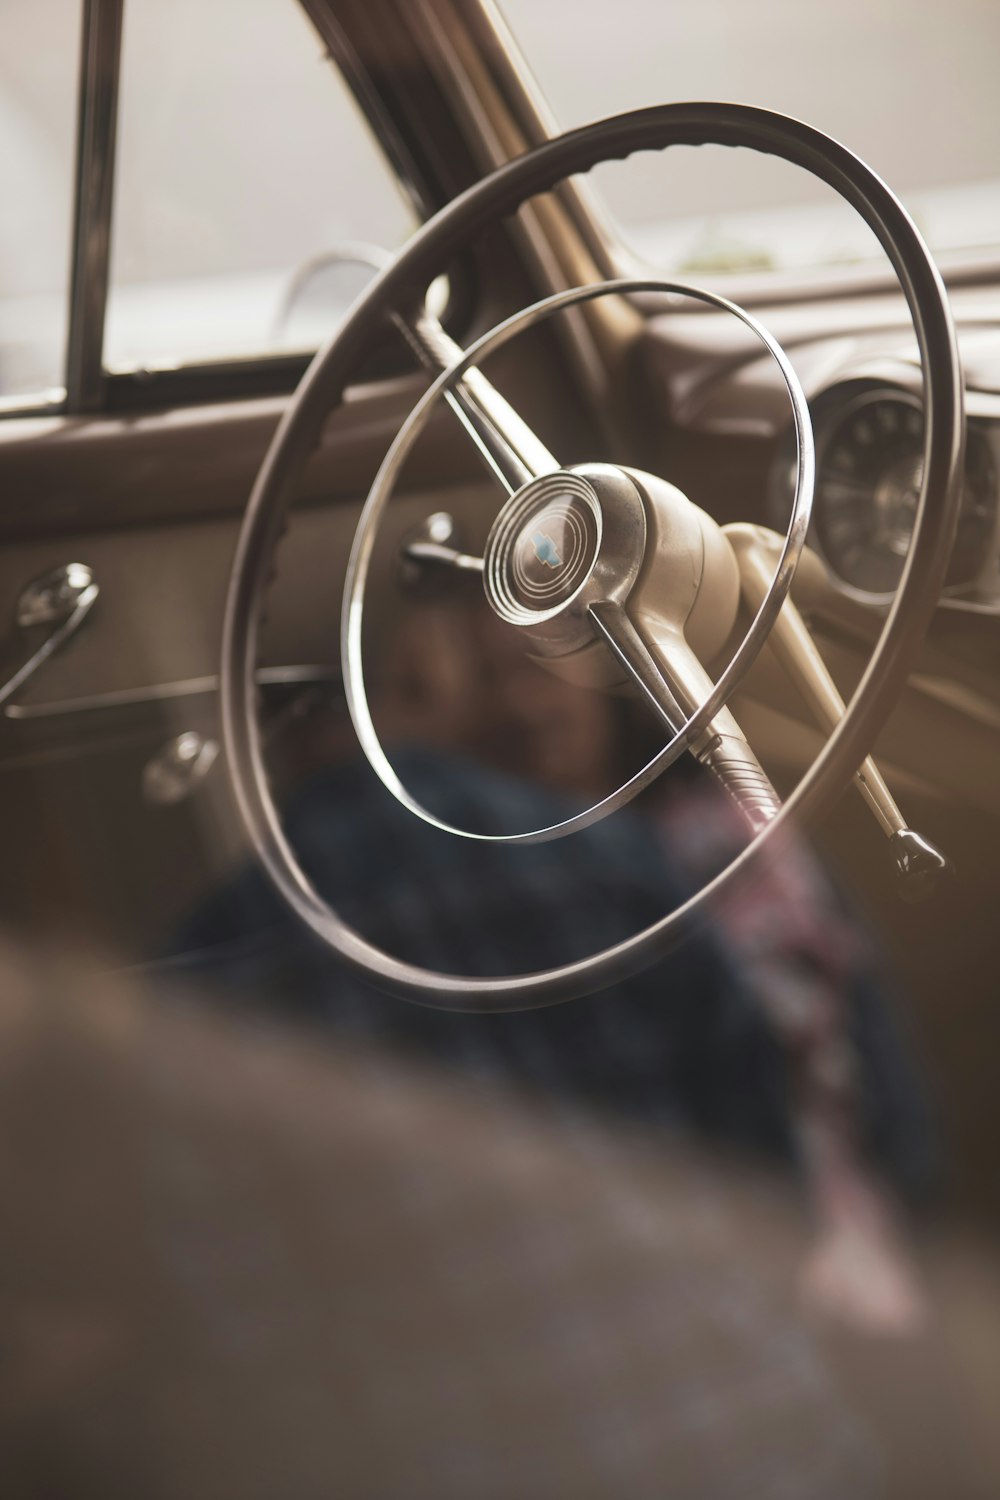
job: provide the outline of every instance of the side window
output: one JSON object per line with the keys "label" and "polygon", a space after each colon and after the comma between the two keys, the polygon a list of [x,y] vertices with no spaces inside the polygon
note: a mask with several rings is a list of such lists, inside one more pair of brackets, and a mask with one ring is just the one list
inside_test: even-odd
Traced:
{"label": "side window", "polygon": [[414,226],[414,215],[339,73],[295,0],[125,0],[118,124],[118,144],[104,363],[113,372],[317,348],[358,289],[357,272],[331,271],[330,256],[346,242],[361,240],[394,249]]}
{"label": "side window", "polygon": [[12,398],[43,397],[62,386],[66,343],[75,144],[76,95],[81,13],[79,0],[3,0],[0,57],[0,259],[0,405]]}

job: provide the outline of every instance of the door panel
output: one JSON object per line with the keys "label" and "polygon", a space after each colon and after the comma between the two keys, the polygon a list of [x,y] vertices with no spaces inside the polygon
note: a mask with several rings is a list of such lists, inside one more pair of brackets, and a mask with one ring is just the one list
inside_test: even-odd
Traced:
{"label": "door panel", "polygon": [[[151,803],[143,789],[145,767],[180,733],[219,740],[215,690],[225,592],[242,509],[281,403],[257,402],[123,420],[16,422],[0,428],[0,478],[6,501],[0,521],[0,617],[8,621],[1,663],[11,671],[38,641],[13,626],[15,602],[26,583],[62,562],[88,563],[102,592],[81,629],[0,712],[0,791],[5,805],[8,856],[0,873],[0,899],[12,925],[108,946],[125,955],[145,954],[246,850],[230,799],[221,757],[189,796],[167,806]],[[277,667],[307,665],[327,674],[327,693],[337,694],[340,606],[346,560],[363,493],[415,389],[407,379],[352,396],[333,419],[308,472],[282,548],[262,634],[261,664]],[[432,438],[414,464],[410,490],[392,505],[392,524],[400,536],[432,509],[483,511],[482,476],[455,481],[472,460],[463,446]],[[267,703],[286,713],[295,685],[267,691]]]}

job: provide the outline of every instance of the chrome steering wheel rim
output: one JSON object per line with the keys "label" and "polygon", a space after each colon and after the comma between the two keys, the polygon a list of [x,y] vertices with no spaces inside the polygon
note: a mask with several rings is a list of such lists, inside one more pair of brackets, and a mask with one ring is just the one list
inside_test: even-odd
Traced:
{"label": "chrome steering wheel rim", "polygon": [[[787,355],[763,324],[738,305],[716,293],[682,283],[647,277],[604,281],[559,292],[524,308],[481,336],[428,387],[397,432],[370,490],[356,530],[347,570],[341,625],[343,683],[351,720],[365,756],[383,785],[406,810],[437,830],[480,842],[499,844],[536,844],[571,835],[624,807],[696,741],[720,707],[727,703],[764,645],[790,587],[805,543],[815,493],[815,454],[812,424],[805,394]],[[580,813],[541,828],[510,834],[475,831],[449,823],[425,808],[407,789],[390,762],[374,724],[366,689],[362,654],[365,588],[376,534],[402,468],[439,400],[469,368],[556,312],[605,295],[635,295],[662,293],[688,297],[729,313],[751,330],[776,362],[789,398],[796,441],[796,472],[794,494],[784,543],[769,587],[742,640],[709,695],[651,760],[618,788]]]}
{"label": "chrome steering wheel rim", "polygon": [[[477,183],[428,221],[361,297],[324,350],[318,354],[276,431],[248,504],[234,559],[224,621],[220,692],[223,736],[236,804],[262,867],[295,914],[346,961],[383,989],[437,1008],[492,1011],[551,1004],[603,987],[654,961],[686,934],[706,904],[743,877],[763,851],[785,837],[791,820],[816,815],[842,788],[863,758],[901,690],[941,590],[960,505],[964,431],[962,377],[955,334],[942,280],[910,216],[880,178],[842,145],[802,122],[746,105],[699,103],[660,106],[606,119],[548,141]],[[516,211],[522,202],[603,161],[671,145],[743,146],[800,165],[835,189],[871,227],[897,275],[913,320],[923,370],[925,425],[923,481],[911,546],[893,606],[843,720],[769,826],[727,868],[681,906],[633,936],[601,952],[543,972],[493,978],[436,973],[402,961],[371,943],[326,904],[312,885],[288,843],[269,787],[257,715],[255,675],[259,611],[295,481],[376,325],[392,312],[406,314],[454,253],[482,227]]]}

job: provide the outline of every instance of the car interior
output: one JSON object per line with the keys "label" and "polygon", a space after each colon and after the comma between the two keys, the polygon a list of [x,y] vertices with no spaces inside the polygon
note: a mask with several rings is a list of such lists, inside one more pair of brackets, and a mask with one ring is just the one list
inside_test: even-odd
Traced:
{"label": "car interior", "polygon": [[953,7],[620,0],[8,0],[0,16],[0,188],[0,609],[7,622],[0,704],[4,1196],[10,1206],[0,1407],[10,1496],[414,1496],[992,1496],[1000,1492],[998,944],[1000,794],[1000,121],[994,78],[1000,11],[974,0]]}

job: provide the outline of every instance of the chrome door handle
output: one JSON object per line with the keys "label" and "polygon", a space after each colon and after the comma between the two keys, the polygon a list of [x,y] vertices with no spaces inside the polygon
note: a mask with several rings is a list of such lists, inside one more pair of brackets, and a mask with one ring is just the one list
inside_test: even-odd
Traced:
{"label": "chrome door handle", "polygon": [[73,636],[83,623],[97,599],[100,591],[89,567],[80,563],[71,563],[54,569],[29,583],[19,597],[15,612],[15,621],[18,628],[24,630],[46,625],[54,626],[51,632],[25,661],[0,687],[0,707],[4,704],[35,675],[41,666]]}

